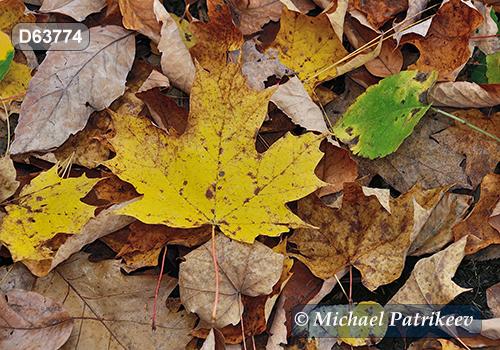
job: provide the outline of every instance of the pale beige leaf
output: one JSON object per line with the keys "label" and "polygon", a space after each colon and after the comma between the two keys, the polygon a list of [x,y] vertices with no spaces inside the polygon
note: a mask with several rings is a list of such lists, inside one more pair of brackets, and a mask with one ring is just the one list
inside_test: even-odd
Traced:
{"label": "pale beige leaf", "polygon": [[42,5],[39,11],[43,13],[58,13],[66,15],[71,17],[80,22],[84,20],[87,16],[93,13],[100,12],[107,4],[107,0],[44,0]]}
{"label": "pale beige leaf", "polygon": [[30,271],[23,264],[15,263],[14,265],[4,266],[0,267],[0,281],[4,281],[0,285],[0,291],[7,293],[14,288],[19,289],[29,290],[33,284],[36,277],[32,275]]}
{"label": "pale beige leaf", "polygon": [[129,216],[113,214],[113,211],[120,209],[138,199],[132,199],[132,200],[113,205],[102,211],[95,217],[90,219],[82,228],[82,234],[76,235],[70,235],[57,251],[53,259],[40,261],[28,260],[23,261],[33,274],[39,277],[44,277],[52,270],[61,263],[67,259],[73,254],[81,250],[84,246],[93,242],[98,239],[118,230],[135,221],[135,218]]}
{"label": "pale beige leaf", "polygon": [[161,62],[162,71],[169,79],[172,85],[189,94],[194,81],[195,71],[195,67],[192,58],[181,37],[179,29],[176,23],[163,7],[155,5],[154,9],[157,20],[162,22],[161,33],[161,37],[158,44],[158,50],[162,53]]}
{"label": "pale beige leaf", "polygon": [[125,91],[125,83],[127,75],[131,68],[135,53],[135,41],[132,33],[120,27],[115,26],[95,27],[90,29],[91,42],[84,51],[48,51],[47,55],[36,74],[29,82],[27,94],[21,107],[19,122],[16,129],[16,137],[11,146],[12,155],[34,151],[45,151],[60,146],[68,137],[84,128],[90,115],[94,111],[106,108]]}
{"label": "pale beige leaf", "polygon": [[170,87],[170,82],[166,76],[159,72],[155,70],[152,70],[151,73],[146,80],[142,85],[137,92],[141,92],[146,91],[152,89],[156,87],[161,87],[166,88]]}
{"label": "pale beige leaf", "polygon": [[16,170],[10,157],[10,156],[6,155],[6,156],[0,158],[0,202],[2,202],[6,199],[13,195],[17,189],[20,183],[16,179]]}
{"label": "pale beige leaf", "polygon": [[276,306],[276,310],[273,322],[270,329],[270,335],[266,346],[266,350],[283,350],[283,347],[279,344],[287,344],[287,328],[285,324],[286,320],[286,313],[284,309],[284,303],[286,299],[286,295],[281,294],[279,298]]}
{"label": "pale beige leaf", "polygon": [[34,292],[31,292],[20,289],[13,289],[7,294],[0,292],[0,349],[58,350],[68,339],[73,329],[73,323],[66,309],[60,302]]}
{"label": "pale beige leaf", "polygon": [[[219,272],[219,299],[217,311],[217,317],[213,327],[220,328],[230,324],[236,325],[240,320],[241,294],[252,296],[267,295],[271,293],[273,287],[280,278],[283,266],[284,256],[273,252],[270,248],[257,241],[252,244],[242,243],[231,239],[222,234],[218,234],[215,239],[216,253]],[[215,298],[215,272],[212,251],[212,239],[205,244],[184,257],[186,261],[180,264],[179,281],[181,300],[187,310],[197,313],[201,319],[210,322]]]}
{"label": "pale beige leaf", "polygon": [[[275,93],[271,97],[271,101],[287,115],[291,118],[294,123],[300,125],[310,131],[317,131],[323,133],[330,133],[321,110],[311,99],[300,80],[295,76],[284,84],[279,86]],[[329,135],[328,140],[335,145],[338,146],[340,145]]]}
{"label": "pale beige leaf", "polygon": [[334,12],[330,13],[327,12],[327,16],[330,21],[331,25],[337,36],[341,40],[343,40],[343,36],[344,22],[347,11],[349,4],[349,0],[340,0],[331,3],[330,6],[332,6],[336,3],[337,6]]}
{"label": "pale beige leaf", "polygon": [[488,55],[493,54],[500,51],[500,43],[499,38],[495,36],[498,31],[498,27],[494,20],[492,19],[491,14],[491,7],[487,6],[483,3],[477,0],[473,1],[475,8],[482,14],[484,18],[484,22],[479,26],[472,36],[477,37],[483,37],[479,39],[470,38],[470,44],[479,48],[483,52]]}
{"label": "pale beige leaf", "polygon": [[268,78],[274,75],[279,79],[292,72],[278,60],[279,51],[274,49],[269,49],[267,53],[263,54],[258,51],[255,46],[255,41],[251,40],[247,40],[241,47],[242,57],[242,75],[247,76],[249,85],[255,90],[263,90],[266,88],[265,83]]}
{"label": "pale beige leaf", "polygon": [[467,108],[476,107],[474,108],[491,107],[500,104],[500,84],[489,84],[485,85],[468,82],[458,81],[460,82],[448,82],[438,83],[434,85],[429,94],[429,101],[435,106],[448,106],[456,108]]}
{"label": "pale beige leaf", "polygon": [[156,332],[151,327],[156,285],[158,281],[158,276],[124,276],[113,260],[108,260],[93,264],[88,261],[88,254],[78,252],[45,277],[36,281],[34,290],[42,294],[63,302],[71,316],[88,317],[92,319],[75,320],[75,327],[68,341],[60,350],[79,349],[122,349],[133,350],[156,349],[183,350],[191,339],[188,335],[195,323],[195,317],[183,311],[175,313],[168,310],[164,301],[175,287],[177,280],[166,275],[162,279],[158,296],[158,307],[156,313]]}
{"label": "pale beige leaf", "polygon": [[399,22],[394,22],[393,27],[395,31],[393,37],[396,41],[398,45],[403,35],[411,32],[415,32],[420,33],[416,30],[421,30],[420,35],[425,36],[429,28],[431,23],[430,19],[421,23],[420,25],[410,26],[419,20],[421,16],[422,11],[427,7],[428,0],[415,0],[408,2],[408,9],[406,13],[406,16],[403,21]]}
{"label": "pale beige leaf", "polygon": [[471,289],[461,288],[453,282],[452,279],[459,265],[465,254],[464,251],[467,241],[467,236],[443,250],[427,258],[422,259],[418,261],[410,277],[405,284],[391,299],[387,304],[395,304],[406,305],[410,304],[419,305],[446,305],[458,295]]}

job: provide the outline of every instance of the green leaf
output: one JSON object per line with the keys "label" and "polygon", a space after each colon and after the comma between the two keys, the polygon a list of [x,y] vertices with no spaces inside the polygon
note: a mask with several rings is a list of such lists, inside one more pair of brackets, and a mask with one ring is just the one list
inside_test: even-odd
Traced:
{"label": "green leaf", "polygon": [[14,56],[14,48],[11,43],[10,39],[8,35],[0,31],[0,82],[7,73],[9,69]]}
{"label": "green leaf", "polygon": [[427,92],[434,84],[438,75],[436,71],[425,73],[417,71],[404,71],[398,74],[388,77],[382,80],[377,84],[368,88],[348,109],[333,128],[333,132],[342,142],[346,143],[355,154],[373,159],[385,156],[395,151],[406,137],[410,135],[415,125],[430,107],[427,101]]}
{"label": "green leaf", "polygon": [[500,83],[500,53],[495,53],[486,56],[487,69],[486,74],[487,79],[489,84],[493,84]]}

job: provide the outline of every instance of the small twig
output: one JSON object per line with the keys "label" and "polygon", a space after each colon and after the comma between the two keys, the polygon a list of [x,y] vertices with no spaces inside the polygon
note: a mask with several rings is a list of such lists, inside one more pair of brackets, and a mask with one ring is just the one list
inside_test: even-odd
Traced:
{"label": "small twig", "polygon": [[487,136],[500,143],[500,138],[497,137],[483,130],[476,126],[471,124],[460,118],[455,116],[454,115],[441,110],[437,108],[431,107],[432,110],[436,112],[440,113],[465,125]]}
{"label": "small twig", "polygon": [[238,294],[239,300],[238,299],[239,305],[240,320],[242,333],[243,346],[244,350],[247,350],[246,342],[245,338],[245,334],[243,318],[243,312],[242,307],[241,294]]}
{"label": "small twig", "polygon": [[156,315],[157,305],[158,293],[163,273],[164,266],[167,249],[167,247],[165,247],[164,254],[163,253],[162,263],[159,276],[155,294],[154,305],[153,315],[152,320],[152,330],[155,331],[156,329],[155,319]]}
{"label": "small twig", "polygon": [[4,98],[3,100],[1,95],[0,94],[0,99],[1,99],[6,117],[7,131],[7,146],[5,154],[7,155],[9,154],[10,146],[10,142],[11,138],[10,129],[9,115],[7,111],[7,107],[4,101]]}

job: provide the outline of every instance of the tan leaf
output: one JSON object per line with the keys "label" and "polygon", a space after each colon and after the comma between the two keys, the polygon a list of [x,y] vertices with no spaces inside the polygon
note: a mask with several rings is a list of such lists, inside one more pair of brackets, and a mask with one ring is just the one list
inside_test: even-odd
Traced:
{"label": "tan leaf", "polygon": [[[468,127],[459,122],[455,121],[455,125],[431,136],[434,139],[438,141],[441,145],[466,156],[465,172],[469,179],[471,186],[475,188],[481,181],[485,175],[494,171],[497,164],[500,160],[500,144],[491,138]],[[487,116],[477,109],[459,110],[452,113],[455,116],[498,137],[500,136],[500,123],[498,120],[500,113],[497,113]]]}
{"label": "tan leaf", "polygon": [[164,275],[159,290],[156,317],[156,331],[152,331],[151,324],[157,276],[124,276],[113,260],[108,260],[93,264],[88,261],[88,254],[77,253],[44,278],[37,280],[33,290],[62,302],[71,316],[83,316],[91,319],[76,320],[74,330],[68,341],[62,350],[115,348],[137,350],[163,348],[167,343],[169,350],[183,350],[191,338],[188,334],[194,325],[195,318],[184,311],[177,313],[170,312],[163,302],[176,286],[176,280]]}
{"label": "tan leaf", "polygon": [[461,82],[445,82],[435,84],[429,93],[429,101],[435,106],[448,106],[456,108],[474,108],[491,107],[500,104],[500,84],[479,84],[468,82]]}
{"label": "tan leaf", "polygon": [[374,27],[378,29],[386,22],[392,18],[397,14],[404,11],[408,8],[408,1],[391,1],[389,2],[381,0],[371,0],[365,1],[355,0],[349,2],[349,11],[356,9],[365,14],[370,22]]}
{"label": "tan leaf", "polygon": [[484,53],[488,55],[493,54],[500,51],[500,42],[496,36],[498,31],[498,27],[496,23],[493,19],[491,15],[491,7],[487,6],[479,1],[473,1],[474,5],[477,10],[483,15],[484,21],[477,29],[473,34],[474,37],[482,37],[478,39],[471,38],[469,43],[477,47]]}
{"label": "tan leaf", "polygon": [[60,302],[34,292],[31,292],[19,289],[12,289],[7,295],[0,291],[0,348],[5,349],[57,350],[68,340],[73,328],[73,320],[71,320],[67,310]]}
{"label": "tan leaf", "polygon": [[87,16],[93,13],[100,12],[107,4],[107,0],[48,0],[44,0],[42,5],[39,10],[40,12],[45,13],[58,13],[66,15],[71,17],[80,22],[84,20]]}
{"label": "tan leaf", "polygon": [[19,182],[16,179],[16,170],[11,159],[9,155],[4,155],[6,156],[0,158],[0,202],[2,202],[6,199],[13,195],[19,186]]}
{"label": "tan leaf", "polygon": [[[403,55],[392,40],[385,40],[382,44],[381,50],[379,56],[365,64],[366,69],[372,74],[378,77],[387,77],[399,73],[403,65]],[[366,44],[377,37],[379,35],[368,28],[362,25],[350,16],[348,16],[345,23],[346,29],[345,33],[349,41],[353,46],[356,49]]]}
{"label": "tan leaf", "polygon": [[84,128],[91,113],[96,110],[101,110],[107,107],[125,91],[125,79],[132,65],[135,52],[135,41],[132,33],[116,26],[90,28],[91,43],[84,51],[48,51],[47,55],[36,74],[30,81],[27,94],[21,107],[19,122],[16,129],[16,137],[11,146],[12,155],[33,151],[49,150],[62,144],[68,137]]}
{"label": "tan leaf", "polygon": [[[218,234],[215,239],[216,253],[219,272],[219,299],[216,319],[214,326],[218,328],[231,324],[237,324],[240,320],[240,302],[241,294],[252,296],[266,295],[271,293],[274,286],[282,274],[284,256],[273,252],[271,249],[259,242],[248,244],[232,240],[222,234]],[[215,272],[212,251],[212,239],[204,245],[185,256],[186,261],[180,264],[179,281],[181,299],[187,310],[197,313],[201,319],[210,322],[215,298]]]}
{"label": "tan leaf", "polygon": [[465,237],[443,250],[427,258],[422,259],[418,261],[413,270],[410,277],[405,284],[391,299],[387,304],[395,304],[406,305],[410,304],[419,305],[446,305],[458,295],[471,289],[461,288],[451,280],[465,254],[464,250],[467,243],[467,238]]}
{"label": "tan leaf", "polygon": [[289,242],[297,244],[298,254],[292,254],[306,264],[316,276],[324,279],[329,278],[347,266],[354,266],[361,272],[363,284],[370,290],[375,290],[378,286],[392,282],[399,277],[403,269],[405,257],[415,230],[421,227],[446,188],[441,188],[425,191],[417,187],[397,198],[390,201],[391,212],[386,211],[375,196],[365,196],[361,187],[353,183],[345,183],[341,209],[328,208],[317,196],[311,195],[298,201],[298,215],[308,222],[321,229],[296,229]]}
{"label": "tan leaf", "polygon": [[154,10],[154,6],[164,6],[160,4],[155,4],[159,0],[119,0],[119,5],[123,18],[123,26],[128,29],[137,31],[153,40],[157,44],[160,39],[160,33],[161,27],[156,17]]}
{"label": "tan leaf", "polygon": [[432,117],[424,116],[416,126],[413,132],[401,145],[396,152],[385,157],[373,161],[357,158],[360,177],[375,174],[380,174],[386,182],[399,191],[404,193],[417,183],[421,183],[422,187],[428,189],[456,183],[459,187],[470,189],[472,188],[464,171],[460,165],[466,157],[440,145],[429,136],[453,124],[449,118],[436,116]]}
{"label": "tan leaf", "polygon": [[7,265],[0,267],[0,280],[3,281],[0,285],[0,291],[7,293],[14,288],[18,289],[29,290],[35,281],[36,277],[32,275],[28,268],[22,264],[18,264],[14,264],[9,266]]}
{"label": "tan leaf", "polygon": [[500,199],[500,175],[492,174],[487,174],[484,178],[481,184],[481,196],[479,200],[472,211],[465,220],[460,222],[452,228],[453,233],[456,241],[468,235],[469,237],[465,251],[466,255],[472,254],[489,245],[495,243],[500,243],[500,234],[499,216],[490,218],[491,213]]}
{"label": "tan leaf", "polygon": [[152,70],[150,74],[146,80],[142,85],[137,92],[141,92],[149,90],[155,88],[155,87],[166,88],[170,87],[170,83],[167,77],[161,73],[155,70]]}
{"label": "tan leaf", "polygon": [[493,314],[495,318],[500,318],[500,283],[497,284],[491,287],[486,290],[487,302],[488,305]]}

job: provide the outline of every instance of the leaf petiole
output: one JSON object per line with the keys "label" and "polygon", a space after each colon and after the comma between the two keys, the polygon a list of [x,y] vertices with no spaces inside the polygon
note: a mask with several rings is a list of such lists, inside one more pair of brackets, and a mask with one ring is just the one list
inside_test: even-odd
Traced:
{"label": "leaf petiole", "polygon": [[477,127],[476,126],[469,123],[462,119],[451,114],[434,107],[431,107],[432,110],[436,112],[446,116],[459,122],[487,136],[500,143],[500,138],[497,137],[488,132]]}

